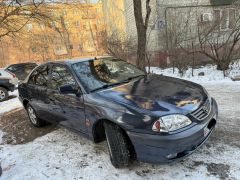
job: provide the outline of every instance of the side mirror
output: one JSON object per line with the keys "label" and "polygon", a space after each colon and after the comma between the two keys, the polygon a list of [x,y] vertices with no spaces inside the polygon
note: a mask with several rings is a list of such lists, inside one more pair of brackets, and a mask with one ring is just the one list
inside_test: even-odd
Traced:
{"label": "side mirror", "polygon": [[65,86],[60,86],[59,89],[60,94],[74,94],[78,95],[79,91],[80,90],[76,87],[72,85],[63,85]]}

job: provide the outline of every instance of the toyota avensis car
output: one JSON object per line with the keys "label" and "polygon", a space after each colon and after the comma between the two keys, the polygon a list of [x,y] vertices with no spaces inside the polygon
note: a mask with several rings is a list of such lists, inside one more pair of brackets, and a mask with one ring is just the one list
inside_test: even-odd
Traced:
{"label": "toyota avensis car", "polygon": [[60,125],[79,133],[96,142],[107,140],[110,157],[112,164],[117,168],[125,166],[129,164],[131,158],[137,158],[139,161],[151,163],[166,163],[181,159],[190,154],[204,143],[210,136],[215,126],[218,113],[216,101],[212,99],[203,87],[197,84],[183,80],[154,74],[146,74],[132,65],[119,59],[111,57],[101,57],[99,58],[81,59],[72,61],[52,62],[41,65],[33,70],[26,80],[19,85],[19,97],[27,111],[31,122],[34,126],[39,127],[46,125],[48,122]]}

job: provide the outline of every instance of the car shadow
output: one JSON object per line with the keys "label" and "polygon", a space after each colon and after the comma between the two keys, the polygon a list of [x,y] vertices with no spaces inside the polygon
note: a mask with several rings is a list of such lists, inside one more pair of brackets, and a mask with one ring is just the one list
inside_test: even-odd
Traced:
{"label": "car shadow", "polygon": [[47,125],[46,127],[40,128],[33,127],[29,120],[26,111],[23,109],[16,109],[12,111],[7,113],[6,113],[1,117],[0,130],[4,132],[4,134],[2,138],[2,144],[10,144],[14,145],[19,144],[24,144],[32,141],[37,138],[45,135],[57,129],[57,127],[53,125]]}

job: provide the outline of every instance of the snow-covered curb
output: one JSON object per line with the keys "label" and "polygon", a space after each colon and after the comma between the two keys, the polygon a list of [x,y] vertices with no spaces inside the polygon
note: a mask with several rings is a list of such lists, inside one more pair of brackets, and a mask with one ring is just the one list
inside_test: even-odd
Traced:
{"label": "snow-covered curb", "polygon": [[3,114],[12,110],[15,109],[22,107],[22,105],[17,96],[18,96],[18,92],[16,91],[12,92],[14,93],[10,93],[10,97],[13,96],[13,98],[9,100],[2,102],[1,101],[0,108],[0,117]]}

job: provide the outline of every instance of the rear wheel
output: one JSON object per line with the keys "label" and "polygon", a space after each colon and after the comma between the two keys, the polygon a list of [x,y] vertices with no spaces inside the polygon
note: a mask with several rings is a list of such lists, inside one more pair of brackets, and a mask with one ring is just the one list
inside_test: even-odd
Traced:
{"label": "rear wheel", "polygon": [[29,104],[27,104],[27,109],[26,107],[27,111],[28,114],[29,118],[29,119],[33,126],[37,127],[41,127],[46,125],[46,122],[38,118],[36,113],[32,106]]}
{"label": "rear wheel", "polygon": [[128,143],[127,138],[124,133],[122,129],[118,126],[117,125],[110,122],[104,122],[104,126],[106,135],[106,138],[108,146],[110,157],[112,163],[115,168],[119,168],[124,167],[128,165],[130,160],[130,152]]}
{"label": "rear wheel", "polygon": [[4,101],[8,99],[9,95],[8,91],[4,88],[2,87],[0,87],[0,102]]}

